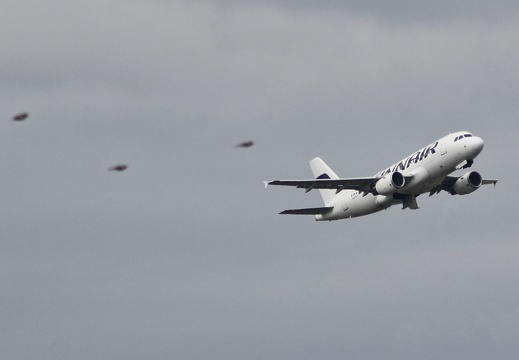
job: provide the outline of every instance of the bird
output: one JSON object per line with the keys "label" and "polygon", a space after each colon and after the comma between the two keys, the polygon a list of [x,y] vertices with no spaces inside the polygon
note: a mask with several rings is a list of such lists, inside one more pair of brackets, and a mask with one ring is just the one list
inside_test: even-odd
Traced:
{"label": "bird", "polygon": [[117,171],[121,172],[127,169],[129,167],[125,164],[121,164],[113,166],[107,169],[110,171]]}
{"label": "bird", "polygon": [[254,145],[254,142],[252,141],[246,141],[236,145],[235,148],[248,148]]}
{"label": "bird", "polygon": [[25,112],[24,113],[20,113],[16,115],[11,119],[14,121],[22,121],[28,118],[29,114]]}

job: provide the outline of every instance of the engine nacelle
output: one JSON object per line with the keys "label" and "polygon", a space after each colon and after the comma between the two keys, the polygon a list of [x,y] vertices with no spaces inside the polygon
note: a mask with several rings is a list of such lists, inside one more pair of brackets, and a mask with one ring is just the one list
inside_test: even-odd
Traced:
{"label": "engine nacelle", "polygon": [[472,171],[465,174],[457,179],[453,186],[452,193],[454,194],[463,195],[471,193],[478,189],[482,183],[482,177],[477,171]]}
{"label": "engine nacelle", "polygon": [[375,185],[375,189],[379,195],[389,195],[394,193],[405,185],[405,179],[401,172],[396,171],[396,172],[391,173],[384,176],[377,181]]}

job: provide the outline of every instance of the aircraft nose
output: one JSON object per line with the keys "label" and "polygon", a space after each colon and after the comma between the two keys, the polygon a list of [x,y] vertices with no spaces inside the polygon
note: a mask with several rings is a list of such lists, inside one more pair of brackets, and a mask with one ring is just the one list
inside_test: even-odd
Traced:
{"label": "aircraft nose", "polygon": [[474,154],[473,156],[475,157],[476,156],[483,150],[484,145],[484,141],[479,137],[472,137],[470,140],[470,146]]}
{"label": "aircraft nose", "polygon": [[482,150],[484,146],[484,141],[479,137],[474,137],[473,136],[474,148],[478,150],[478,152],[482,151]]}

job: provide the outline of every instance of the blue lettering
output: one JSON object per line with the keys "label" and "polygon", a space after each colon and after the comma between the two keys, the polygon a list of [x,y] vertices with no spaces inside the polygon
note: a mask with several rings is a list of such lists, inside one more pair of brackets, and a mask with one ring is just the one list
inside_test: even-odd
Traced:
{"label": "blue lettering", "polygon": [[393,172],[400,170],[404,170],[405,168],[405,160],[402,160],[402,161],[395,165],[392,171]]}
{"label": "blue lettering", "polygon": [[427,151],[427,147],[423,148],[425,149],[422,149],[420,156],[420,160],[419,158],[420,162],[424,157]]}
{"label": "blue lettering", "polygon": [[435,143],[431,146],[429,147],[428,152],[432,153],[433,155],[435,152],[435,150],[434,150],[438,145],[439,143],[437,142]]}
{"label": "blue lettering", "polygon": [[428,147],[425,154],[424,158],[425,158],[430,154],[428,153],[433,154],[435,153],[435,148],[437,147],[438,143],[439,142],[437,142],[433,144]]}
{"label": "blue lettering", "polygon": [[415,164],[419,161],[420,155],[420,151],[408,158],[406,169],[407,168],[412,164],[410,163],[415,163]]}
{"label": "blue lettering", "polygon": [[402,171],[408,168],[413,164],[416,164],[424,159],[428,157],[429,154],[436,154],[436,149],[440,142],[436,142],[426,147],[403,160],[393,166],[393,168],[388,168],[384,171],[382,171],[376,175],[381,177],[387,174],[397,171],[402,170]]}
{"label": "blue lettering", "polygon": [[411,157],[408,157],[405,161],[405,167],[407,170],[408,166],[409,168],[410,162]]}

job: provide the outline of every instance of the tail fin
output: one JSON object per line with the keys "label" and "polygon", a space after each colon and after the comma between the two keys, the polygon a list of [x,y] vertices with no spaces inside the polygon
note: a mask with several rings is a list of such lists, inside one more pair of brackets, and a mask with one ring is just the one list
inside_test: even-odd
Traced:
{"label": "tail fin", "polygon": [[[310,161],[310,166],[314,176],[317,179],[340,179],[318,156]],[[319,189],[320,193],[325,205],[329,205],[336,193],[336,190]]]}

